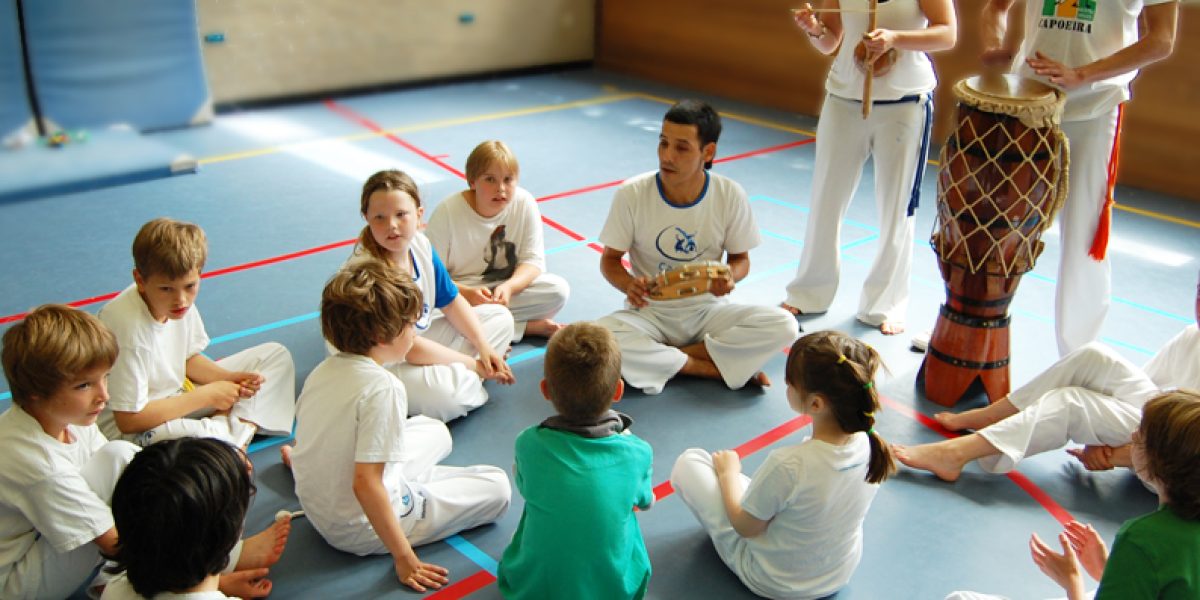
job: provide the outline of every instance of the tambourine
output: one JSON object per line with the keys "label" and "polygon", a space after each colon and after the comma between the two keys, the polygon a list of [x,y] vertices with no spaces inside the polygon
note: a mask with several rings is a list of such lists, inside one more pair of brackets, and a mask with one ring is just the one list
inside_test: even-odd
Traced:
{"label": "tambourine", "polygon": [[[891,48],[874,62],[874,76],[878,77],[886,75],[896,63],[897,57],[897,52],[895,48]],[[866,73],[866,49],[864,44],[861,40],[855,48],[854,57],[854,61],[856,66],[861,72]]]}
{"label": "tambourine", "polygon": [[648,291],[650,298],[657,300],[668,300],[692,297],[709,291],[714,280],[721,279],[731,279],[731,274],[728,264],[715,261],[704,261],[684,265],[674,269],[663,271],[655,276]]}

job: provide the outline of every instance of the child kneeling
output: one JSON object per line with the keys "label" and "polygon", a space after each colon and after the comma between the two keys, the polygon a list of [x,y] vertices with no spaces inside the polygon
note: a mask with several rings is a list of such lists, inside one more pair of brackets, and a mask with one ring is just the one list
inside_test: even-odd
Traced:
{"label": "child kneeling", "polygon": [[610,408],[620,398],[624,389],[620,373],[620,351],[613,334],[599,325],[579,322],[554,333],[547,348],[542,392],[559,414],[523,431],[517,438],[514,478],[527,503],[519,525],[499,565],[498,586],[505,598],[643,598],[652,569],[633,507],[649,509],[654,500],[651,482],[652,458],[651,446],[627,430],[632,420]]}
{"label": "child kneeling", "polygon": [[299,500],[316,530],[335,548],[360,555],[391,552],[397,577],[412,589],[438,588],[448,581],[445,568],[420,561],[412,548],[500,518],[508,508],[512,491],[505,471],[493,466],[451,467],[436,464],[451,452],[452,441],[445,423],[425,416],[408,417],[408,399],[402,382],[382,365],[403,361],[415,338],[414,322],[422,315],[422,295],[410,278],[389,265],[370,258],[350,262],[327,282],[321,300],[322,334],[339,352],[321,362],[307,378],[297,405],[296,448],[289,453]]}
{"label": "child kneeling", "polygon": [[839,332],[823,331],[804,336],[793,344],[786,365],[787,400],[792,409],[813,419],[812,438],[800,444],[772,451],[752,480],[742,474],[738,454],[727,450],[711,454],[699,449],[686,450],[675,463],[671,483],[708,532],[720,557],[751,591],[764,597],[794,599],[820,598],[838,591],[850,580],[863,554],[863,521],[879,486],[895,468],[886,443],[873,431],[878,402],[873,379],[882,361],[874,349]]}

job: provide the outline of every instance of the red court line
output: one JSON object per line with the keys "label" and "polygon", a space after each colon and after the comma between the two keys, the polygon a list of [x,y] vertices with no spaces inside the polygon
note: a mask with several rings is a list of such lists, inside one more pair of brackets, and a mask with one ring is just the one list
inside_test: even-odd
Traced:
{"label": "red court line", "polygon": [[376,133],[380,133],[384,137],[435,164],[462,179],[466,179],[465,174],[443,161],[438,157],[426,152],[393,134],[385,132],[384,128],[364,116],[359,114],[348,107],[342,105],[331,99],[326,99],[324,103],[326,107],[342,116],[359,124]]}
{"label": "red court line", "polygon": [[759,149],[716,159],[712,162],[715,164],[739,160],[759,155],[771,153],[813,143],[816,141],[816,138],[807,138],[809,139],[800,140],[774,146]]}
{"label": "red court line", "polygon": [[[205,279],[278,263],[354,244],[358,238],[353,238],[307,249],[211,271],[202,274],[200,278]],[[117,291],[70,302],[67,305],[78,308],[109,300],[117,296],[121,292]],[[28,315],[28,311],[0,317],[0,325],[24,319]]]}
{"label": "red court line", "polygon": [[536,201],[540,203],[555,199],[572,196],[580,194],[604,189],[617,186],[626,180],[622,179],[589,186],[581,188],[540,197]]}
{"label": "red court line", "polygon": [[[1076,520],[1069,512],[1055,501],[1052,497],[1022,474],[1015,470],[1006,474],[1014,483],[1028,494],[1057,520],[1065,526],[1069,522]],[[958,433],[947,430],[930,417],[918,412],[912,408],[880,394],[879,398],[891,408],[900,412],[947,438],[960,437]]]}
{"label": "red court line", "polygon": [[425,598],[437,598],[440,600],[454,600],[465,597],[495,582],[497,578],[485,570],[480,570],[472,575],[430,594]]}

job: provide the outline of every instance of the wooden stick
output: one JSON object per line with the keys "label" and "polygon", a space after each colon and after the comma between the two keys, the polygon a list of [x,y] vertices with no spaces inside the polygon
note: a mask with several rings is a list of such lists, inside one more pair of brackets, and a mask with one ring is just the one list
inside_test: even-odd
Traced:
{"label": "wooden stick", "polygon": [[[865,53],[865,58],[867,63],[864,81],[862,102],[863,106],[862,114],[864,119],[868,119],[871,109],[871,95],[872,83],[874,72],[874,61],[870,51],[868,49]],[[869,0],[869,12],[867,32],[875,31],[877,24],[877,0]]]}
{"label": "wooden stick", "polygon": [[[865,14],[874,12],[868,9],[855,9],[833,8],[813,8],[808,11],[814,13],[848,13]],[[789,9],[794,13],[798,13],[806,9]]]}

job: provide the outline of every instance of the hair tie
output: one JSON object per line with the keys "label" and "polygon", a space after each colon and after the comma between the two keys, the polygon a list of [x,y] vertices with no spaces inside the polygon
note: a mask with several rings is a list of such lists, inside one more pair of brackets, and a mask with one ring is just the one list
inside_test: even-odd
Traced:
{"label": "hair tie", "polygon": [[865,417],[873,419],[875,415],[873,411],[871,412],[865,412],[863,413]]}
{"label": "hair tie", "polygon": [[846,362],[847,361],[847,357],[843,354],[839,354],[837,364],[841,364]]}
{"label": "hair tie", "polygon": [[869,381],[862,385],[864,390],[868,390],[872,388],[874,383],[873,381]]}
{"label": "hair tie", "polygon": [[871,428],[867,430],[867,433],[870,435],[875,435],[875,428],[872,426]]}

